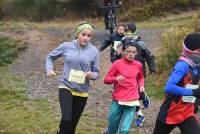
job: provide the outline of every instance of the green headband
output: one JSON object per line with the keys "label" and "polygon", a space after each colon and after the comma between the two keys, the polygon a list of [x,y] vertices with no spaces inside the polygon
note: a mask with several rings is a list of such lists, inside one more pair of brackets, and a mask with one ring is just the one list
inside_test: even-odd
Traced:
{"label": "green headband", "polygon": [[76,30],[76,35],[77,35],[82,31],[86,29],[89,29],[93,31],[94,29],[92,25],[87,23],[86,23],[79,25]]}

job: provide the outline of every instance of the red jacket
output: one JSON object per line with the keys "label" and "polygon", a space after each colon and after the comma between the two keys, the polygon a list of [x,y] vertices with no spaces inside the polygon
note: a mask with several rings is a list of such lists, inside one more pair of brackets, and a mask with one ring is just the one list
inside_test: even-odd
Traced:
{"label": "red jacket", "polygon": [[[104,83],[107,84],[113,84],[114,82],[114,90],[112,93],[113,99],[116,100],[122,101],[137,100],[139,99],[139,87],[144,86],[144,77],[142,69],[142,64],[139,62],[135,60],[134,60],[131,62],[126,61],[123,57],[122,59],[116,60],[112,65],[105,77],[104,79]],[[120,75],[126,78],[122,79],[124,80],[118,81],[116,79],[116,77]]]}

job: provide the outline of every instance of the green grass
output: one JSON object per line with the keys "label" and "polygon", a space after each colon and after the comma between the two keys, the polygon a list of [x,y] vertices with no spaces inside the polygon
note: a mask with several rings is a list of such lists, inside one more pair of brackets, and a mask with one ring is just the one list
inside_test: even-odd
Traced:
{"label": "green grass", "polygon": [[[59,109],[52,109],[49,102],[46,100],[31,100],[25,95],[26,89],[26,84],[25,80],[21,78],[10,73],[8,67],[0,67],[0,112],[0,133],[3,134],[55,134],[56,131],[59,124],[60,117],[60,113]],[[92,134],[101,134],[101,129],[106,124],[103,122],[108,120],[103,120],[94,122],[93,118],[96,118],[94,113],[90,112],[84,112],[81,118],[77,127],[77,134],[88,134],[89,131]]]}
{"label": "green grass", "polygon": [[[106,128],[106,126],[107,118],[103,119],[100,117],[101,118],[96,117],[95,113],[89,112],[84,112],[82,115],[80,120],[78,124],[76,133],[79,134],[88,134],[88,131],[91,134],[101,134],[102,130],[101,128]],[[95,121],[94,119],[95,117]]]}
{"label": "green grass", "polygon": [[55,133],[56,128],[58,124],[58,118],[59,118],[56,113],[57,111],[52,111],[51,107],[49,106],[49,102],[46,100],[39,100],[35,101],[28,99],[26,95],[25,94],[26,89],[26,85],[25,81],[21,78],[18,77],[11,74],[10,73],[7,67],[1,67],[0,70],[1,77],[0,78],[0,112],[0,133],[3,134],[46,134]]}
{"label": "green grass", "polygon": [[[184,16],[176,17],[172,19],[165,20],[161,20],[156,18],[153,18],[149,20],[140,22],[136,22],[138,29],[151,28],[167,28],[178,25],[178,24],[182,24],[189,23],[192,21],[192,15],[190,16]],[[62,20],[58,20],[60,21],[45,22],[41,23],[27,23],[27,25],[31,25],[35,28],[40,29],[40,30],[46,28],[46,27],[57,28],[65,28],[65,27],[69,28],[73,28],[78,25],[81,20],[79,21],[68,21],[66,22]],[[97,20],[93,19],[88,19],[84,20],[87,21],[93,24],[94,24],[95,28],[104,28],[104,19],[102,18],[98,18]],[[124,22],[125,24],[128,22]],[[120,23],[120,20],[119,21]]]}
{"label": "green grass", "polygon": [[[164,29],[175,26],[183,24],[190,23],[192,22],[192,16],[185,16],[187,17],[182,16],[177,18],[166,20],[152,19],[148,21],[140,22],[138,23],[138,27],[139,29],[150,28],[164,28]],[[136,23],[137,25],[137,22]]]}
{"label": "green grass", "polygon": [[160,75],[154,74],[152,75],[148,75],[146,80],[145,81],[145,90],[146,90],[148,95],[151,96],[152,96],[159,99],[163,99],[164,95],[164,86],[166,79],[167,78],[164,78],[161,80],[157,78],[161,76]]}
{"label": "green grass", "polygon": [[20,21],[22,22],[17,21],[13,21],[11,20],[9,21],[0,21],[0,30],[5,31],[20,32],[28,28],[30,28],[30,23],[26,21]]}
{"label": "green grass", "polygon": [[[58,110],[53,112],[50,106],[48,100],[41,100],[35,101],[31,100],[25,95],[26,89],[27,84],[24,79],[21,78],[10,73],[7,64],[12,63],[17,56],[18,56],[20,52],[26,48],[26,44],[20,41],[9,38],[0,38],[0,66],[1,64],[0,71],[0,112],[0,133],[3,134],[46,134],[55,133],[58,123],[58,118],[57,114]],[[4,65],[4,67],[1,66]]]}
{"label": "green grass", "polygon": [[[32,29],[36,29],[34,28],[41,30],[48,27],[53,28],[73,28],[79,24],[79,23],[84,20],[70,20],[66,21],[61,19],[56,19],[58,20],[49,21],[40,23],[25,21],[0,21],[0,30],[9,30],[19,32],[29,28]],[[148,20],[140,22],[136,22],[138,29],[149,28],[167,28],[181,24],[190,23],[192,20],[192,16],[193,14],[186,16],[180,15],[176,15],[170,19],[160,19],[156,17],[157,18],[152,18]],[[93,24],[94,24],[95,28],[104,28],[104,19],[102,18],[93,19],[89,18],[87,18],[83,21],[87,21]],[[119,22],[121,21],[119,20],[118,20]]]}

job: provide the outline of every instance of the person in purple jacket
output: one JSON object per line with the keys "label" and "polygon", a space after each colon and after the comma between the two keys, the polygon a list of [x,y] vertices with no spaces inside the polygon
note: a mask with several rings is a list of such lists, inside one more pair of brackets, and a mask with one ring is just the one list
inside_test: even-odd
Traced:
{"label": "person in purple jacket", "polygon": [[60,57],[64,57],[64,65],[63,74],[59,81],[59,97],[61,112],[61,119],[59,127],[57,134],[75,134],[76,127],[83,111],[86,104],[90,87],[89,80],[95,80],[99,78],[99,53],[97,48],[90,43],[92,36],[94,32],[94,29],[92,25],[88,23],[82,23],[76,27],[76,33],[77,39],[73,40],[70,42],[65,42],[63,43],[47,55],[46,60],[46,66],[47,76],[52,77],[56,75],[53,68],[53,61]]}

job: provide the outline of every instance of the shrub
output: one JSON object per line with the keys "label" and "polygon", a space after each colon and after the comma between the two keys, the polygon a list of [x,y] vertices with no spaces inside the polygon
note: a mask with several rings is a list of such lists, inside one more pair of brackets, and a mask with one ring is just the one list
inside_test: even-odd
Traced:
{"label": "shrub", "polygon": [[2,11],[5,1],[6,0],[0,0],[0,18],[4,17],[3,16],[3,9]]}
{"label": "shrub", "polygon": [[[150,95],[158,96],[159,97],[163,97],[163,87],[168,78],[169,74],[172,69],[172,68],[179,57],[182,51],[182,48],[184,37],[188,34],[192,32],[197,31],[200,29],[200,14],[198,14],[194,16],[192,22],[186,24],[182,24],[171,28],[162,35],[162,45],[163,47],[158,50],[159,55],[157,55],[156,63],[157,63],[158,70],[158,74],[154,76],[147,77],[147,85],[146,87],[149,91]],[[156,92],[155,90],[156,88]]]}
{"label": "shrub", "polygon": [[200,1],[198,0],[177,0],[179,1],[171,0],[150,0],[152,1],[144,0],[141,1],[137,0],[132,1],[130,0],[126,0],[124,3],[124,7],[123,5],[124,10],[121,11],[125,13],[125,16],[123,13],[120,17],[120,19],[125,20],[131,20],[129,19],[136,20],[144,20],[149,18],[152,16],[160,16],[164,15],[165,12],[169,12],[168,13],[176,11],[177,9],[180,10],[193,9],[200,7]]}
{"label": "shrub", "polygon": [[6,65],[12,63],[14,60],[19,54],[19,52],[20,52],[26,48],[26,43],[24,43],[18,40],[16,40],[9,38],[3,37],[5,38],[0,38],[0,66]]}
{"label": "shrub", "polygon": [[158,64],[159,72],[161,72],[164,70],[171,70],[171,69],[180,55],[182,51],[182,48],[184,37],[188,34],[192,32],[198,31],[199,33],[200,27],[200,14],[194,15],[192,23],[187,24],[183,24],[178,26],[173,27],[163,34],[162,37],[163,48],[160,49],[160,51],[162,51],[158,59]]}
{"label": "shrub", "polygon": [[17,18],[25,18],[29,20],[38,21],[42,21],[50,19],[52,19],[56,16],[57,10],[56,11],[57,0],[8,0],[3,3],[2,8],[3,14],[8,17]]}
{"label": "shrub", "polygon": [[192,26],[190,25],[182,25],[174,27],[167,32],[162,35],[162,42],[164,47],[160,50],[163,53],[160,56],[158,63],[159,72],[162,72],[164,70],[170,70],[173,66],[180,55],[182,51],[182,46],[184,37],[189,33],[195,30],[188,28]]}
{"label": "shrub", "polygon": [[200,32],[200,12],[198,13],[197,14],[193,16],[193,20],[192,24],[196,32]]}

